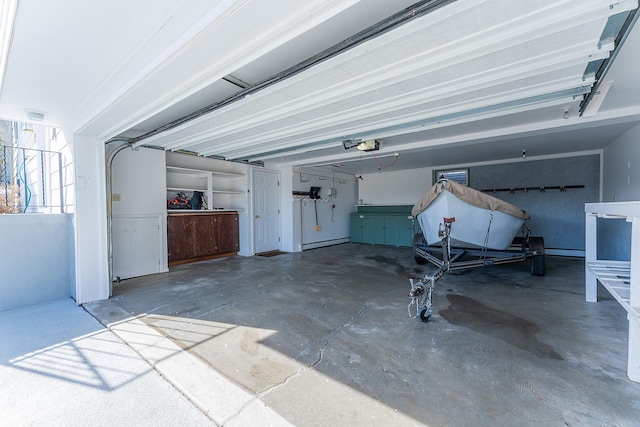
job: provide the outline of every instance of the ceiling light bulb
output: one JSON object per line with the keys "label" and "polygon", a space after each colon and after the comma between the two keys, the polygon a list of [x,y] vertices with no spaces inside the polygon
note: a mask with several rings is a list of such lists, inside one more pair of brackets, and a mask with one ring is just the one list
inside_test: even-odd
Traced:
{"label": "ceiling light bulb", "polygon": [[563,117],[564,119],[568,119],[570,117],[569,110],[570,109],[566,108],[564,110]]}

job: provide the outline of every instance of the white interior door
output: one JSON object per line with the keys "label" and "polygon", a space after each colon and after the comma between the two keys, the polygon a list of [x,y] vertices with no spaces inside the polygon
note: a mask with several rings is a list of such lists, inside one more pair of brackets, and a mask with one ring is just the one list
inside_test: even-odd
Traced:
{"label": "white interior door", "polygon": [[259,253],[277,250],[279,249],[280,234],[279,222],[279,189],[278,174],[275,172],[255,170],[253,174],[253,193],[254,223],[255,252]]}

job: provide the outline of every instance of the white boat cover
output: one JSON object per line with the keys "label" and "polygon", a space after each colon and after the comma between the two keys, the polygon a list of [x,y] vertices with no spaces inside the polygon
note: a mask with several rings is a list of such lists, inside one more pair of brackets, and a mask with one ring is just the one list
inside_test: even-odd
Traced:
{"label": "white boat cover", "polygon": [[415,204],[412,210],[413,217],[415,217],[426,209],[437,197],[442,191],[447,190],[461,200],[468,204],[476,207],[495,211],[499,211],[525,220],[530,219],[529,213],[506,202],[479,191],[446,179],[441,179],[427,191],[423,197]]}

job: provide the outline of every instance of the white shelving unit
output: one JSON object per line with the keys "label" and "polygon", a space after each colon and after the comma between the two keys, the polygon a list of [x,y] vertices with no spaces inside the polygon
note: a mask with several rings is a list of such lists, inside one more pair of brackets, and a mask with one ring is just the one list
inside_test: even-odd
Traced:
{"label": "white shelving unit", "polygon": [[[188,198],[192,197],[194,191],[201,191],[205,196],[206,202],[208,207],[207,211],[243,211],[245,203],[234,200],[237,197],[241,197],[246,195],[245,185],[246,175],[239,173],[197,169],[174,166],[167,166],[167,182],[166,186],[167,192],[167,201],[176,197],[177,193],[182,192],[186,194]],[[171,210],[172,213],[189,212],[189,210]]]}
{"label": "white shelving unit", "polygon": [[[601,283],[627,311],[629,323],[628,356],[628,376],[632,381],[640,382],[640,200],[630,202],[596,203],[585,204],[586,226],[585,294],[588,302],[597,302],[597,282]],[[632,224],[631,239],[631,254],[630,261],[621,261],[601,260],[597,259],[597,218],[612,219],[624,219]]]}

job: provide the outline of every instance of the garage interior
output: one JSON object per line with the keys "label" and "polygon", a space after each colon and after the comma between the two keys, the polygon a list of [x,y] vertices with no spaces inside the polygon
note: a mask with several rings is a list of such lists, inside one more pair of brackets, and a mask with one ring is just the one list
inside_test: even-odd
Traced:
{"label": "garage interior", "polygon": [[[427,0],[423,1],[332,0],[259,2],[242,0],[207,2],[144,1],[109,5],[34,2],[3,0],[0,118],[22,121],[38,112],[39,124],[60,128],[73,151],[75,196],[70,269],[74,272],[68,295],[128,345],[217,425],[245,425],[255,418],[276,425],[632,425],[640,413],[640,213],[636,207],[640,198],[640,84],[637,78],[640,44],[636,1],[553,1],[525,2]],[[435,284],[430,322],[421,322],[409,305],[410,280],[427,275],[433,266],[416,263],[412,247],[420,227],[411,214],[412,207],[443,173],[462,178],[465,184],[530,212],[529,231],[544,238],[545,275],[531,276],[531,261],[448,272]],[[624,266],[612,279],[601,277],[593,265]]]}

